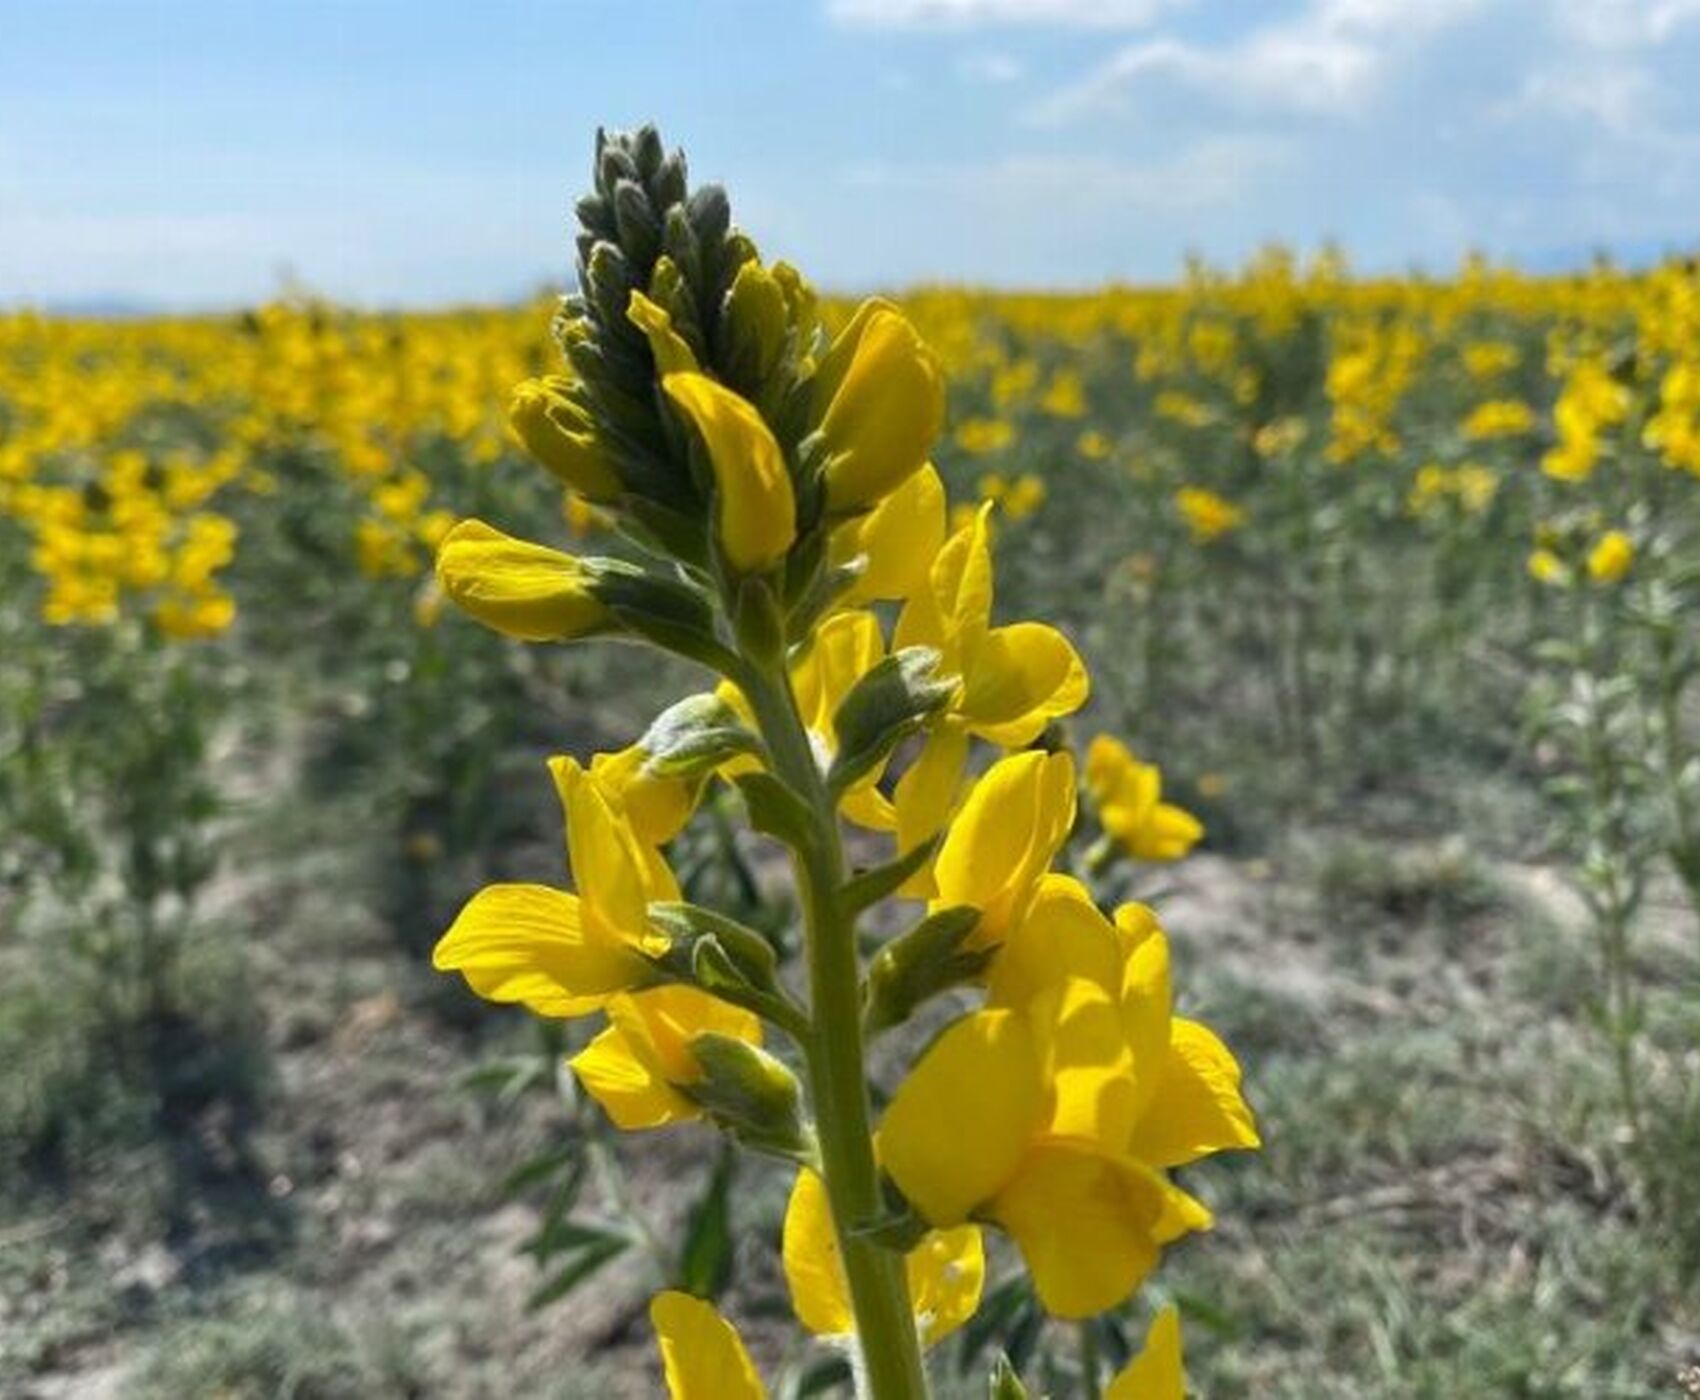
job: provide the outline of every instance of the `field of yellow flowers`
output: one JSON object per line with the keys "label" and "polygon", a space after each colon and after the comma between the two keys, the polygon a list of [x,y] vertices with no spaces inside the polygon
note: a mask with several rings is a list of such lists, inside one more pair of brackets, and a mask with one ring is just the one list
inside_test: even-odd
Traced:
{"label": "field of yellow flowers", "polygon": [[[678,1394],[758,1394],[687,1387],[693,1345],[787,1397],[851,1392],[843,1350],[807,1341],[874,1318],[903,1248],[938,1395],[1016,1394],[1155,1396],[1177,1317],[1194,1394],[1214,1396],[1673,1396],[1700,1356],[1700,267],[1532,277],[1480,260],[1442,278],[1355,277],[1343,256],[1267,252],[1236,273],[1192,265],[1175,285],[1054,295],[921,287],[859,312],[758,255],[710,198],[690,204],[708,268],[650,247],[593,198],[580,206],[582,296],[512,308],[385,316],[300,300],[237,316],[106,322],[0,315],[0,1391],[20,1395],[653,1395],[662,1382],[649,1302]],[[1058,1049],[1090,1019],[1051,1011],[1024,932],[1035,900],[1054,924],[1119,938],[1148,989],[1110,988],[1132,1037],[1173,1034],[1214,1096],[1208,1113],[1147,1085],[1126,1106],[1117,1191],[1153,1193],[1135,1270],[1093,1159],[1058,1156],[1098,1062]],[[917,927],[862,925],[878,1151],[829,1111],[846,1070],[823,1029],[837,984],[795,930],[826,919],[815,882],[870,866],[864,892],[928,898]],[[511,927],[618,926],[622,897],[680,921],[668,952],[633,941],[618,977],[492,945]],[[875,1394],[900,1394],[919,1357],[867,1346]],[[1019,1117],[1030,1022],[1051,1105]],[[670,593],[625,562],[657,544],[681,565]],[[815,451],[825,500],[792,494],[784,462]],[[580,897],[538,891],[561,880],[560,789]],[[730,656],[696,614],[705,589],[737,638]],[[568,635],[625,631],[653,648],[554,645]],[[821,1131],[795,1117],[793,1069],[810,1083]],[[859,1188],[870,1234],[832,1238]],[[691,322],[718,277],[726,307]],[[816,1022],[791,996],[812,979]]]}

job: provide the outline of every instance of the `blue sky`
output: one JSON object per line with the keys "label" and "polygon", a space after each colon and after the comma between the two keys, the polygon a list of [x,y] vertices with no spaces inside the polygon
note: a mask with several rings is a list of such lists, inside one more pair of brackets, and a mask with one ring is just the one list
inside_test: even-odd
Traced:
{"label": "blue sky", "polygon": [[769,255],[792,257],[821,284],[848,289],[940,278],[1043,286],[1171,277],[1189,248],[1228,261],[1275,237],[1308,249],[1334,236],[1362,267],[1448,266],[1471,245],[1544,266],[1579,258],[1598,245],[1636,256],[1700,242],[1700,0],[698,0],[481,0],[473,5],[359,0],[0,0],[0,300],[69,303],[117,297],[172,306],[232,305],[274,293],[286,271],[313,289],[367,304],[508,299],[568,271],[567,212],[585,182],[593,127],[652,119],[689,154],[694,178],[727,182],[738,219]]}

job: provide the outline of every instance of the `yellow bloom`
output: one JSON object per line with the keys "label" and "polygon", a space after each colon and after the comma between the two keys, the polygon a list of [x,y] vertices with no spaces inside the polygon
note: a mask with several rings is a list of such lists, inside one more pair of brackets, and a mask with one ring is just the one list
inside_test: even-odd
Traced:
{"label": "yellow bloom", "polygon": [[971,455],[985,455],[1001,451],[1009,447],[1015,438],[1015,428],[1007,419],[973,418],[960,423],[954,434],[954,441],[961,450]]}
{"label": "yellow bloom", "polygon": [[513,389],[509,407],[509,423],[529,453],[562,482],[591,501],[609,501],[621,491],[620,482],[595,439],[591,416],[571,398],[571,381],[558,376],[522,381]]}
{"label": "yellow bloom", "polygon": [[1124,846],[1132,858],[1150,861],[1175,861],[1185,856],[1203,835],[1203,825],[1184,808],[1161,801],[1161,774],[1157,765],[1140,762],[1125,745],[1110,735],[1100,734],[1089,745],[1086,766],[1086,786],[1106,833]]}
{"label": "yellow bloom", "polygon": [[1049,1098],[1038,1042],[1021,1015],[991,1008],[960,1019],[938,1039],[902,1085],[886,1112],[881,1130],[882,1153],[892,1178],[929,1223],[943,1228],[977,1214],[997,1222],[1019,1245],[1041,1302],[1057,1316],[1084,1317],[1104,1310],[1127,1297],[1155,1265],[1162,1244],[1209,1223],[1208,1212],[1155,1171],[1104,1144],[1055,1135],[1049,1131]]}
{"label": "yellow bloom", "polygon": [[1156,1314],[1147,1332],[1142,1349],[1110,1382],[1104,1393],[1104,1400],[1184,1400],[1185,1388],[1179,1315],[1174,1305],[1169,1303]]}
{"label": "yellow bloom", "polygon": [[944,382],[937,362],[907,319],[886,301],[865,301],[823,358],[817,374],[816,402],[822,413],[821,430],[828,448],[826,482],[829,508],[840,513],[871,505],[892,492],[923,465],[943,422]]}
{"label": "yellow bloom", "polygon": [[[782,1248],[783,1264],[795,1314],[808,1330],[818,1335],[845,1336],[854,1333],[854,1317],[837,1236],[824,1183],[816,1172],[804,1167],[795,1180],[784,1222]],[[925,1345],[933,1345],[963,1325],[976,1311],[984,1285],[985,1259],[980,1230],[968,1225],[931,1232],[906,1255],[905,1264],[911,1300]]]}
{"label": "yellow bloom", "polygon": [[481,521],[468,518],[447,534],[437,552],[436,571],[445,595],[479,621],[509,636],[532,641],[564,640],[588,635],[608,625],[612,617],[593,594],[590,575],[582,560],[556,550],[509,536]]}
{"label": "yellow bloom", "polygon": [[662,1356],[665,1379],[671,1400],[765,1400],[767,1393],[736,1330],[707,1302],[676,1290],[659,1294],[651,1301],[650,1314]]}
{"label": "yellow bloom", "polygon": [[1112,444],[1109,438],[1102,432],[1096,429],[1089,429],[1080,434],[1076,441],[1076,451],[1087,460],[1098,461],[1104,460],[1111,454]]}
{"label": "yellow bloom", "polygon": [[1195,543],[1209,543],[1239,527],[1245,520],[1245,511],[1215,493],[1203,488],[1183,487],[1175,492],[1174,501],[1187,526]]}
{"label": "yellow bloom", "polygon": [[882,1156],[893,1179],[929,1223],[943,1227],[976,1215],[999,1223],[1019,1245],[1044,1306],[1061,1316],[1089,1316],[1125,1298],[1155,1265],[1161,1246],[1210,1222],[1209,1212],[1166,1179],[1163,1171],[1217,1151],[1258,1146],[1256,1128],[1240,1094],[1238,1066],[1221,1042],[1200,1024],[1172,1017],[1167,942],[1149,909],[1125,905],[1113,923],[1099,914],[1078,881],[1047,876],[993,967],[990,1004],[950,1026],[901,1084],[881,1127]]}
{"label": "yellow bloom", "polygon": [[983,507],[971,522],[948,540],[931,566],[927,587],[910,599],[899,618],[894,646],[928,645],[942,653],[941,673],[961,675],[965,686],[953,715],[972,733],[1004,748],[1030,744],[1051,720],[1076,711],[1087,699],[1089,682],[1085,667],[1072,645],[1057,629],[1034,621],[992,628],[993,582],[988,530],[989,508]]}
{"label": "yellow bloom", "polygon": [[1597,583],[1617,583],[1626,576],[1636,557],[1635,544],[1625,532],[1613,529],[1603,535],[1590,551],[1587,560],[1587,568],[1590,578]]}
{"label": "yellow bloom", "polygon": [[982,912],[970,942],[977,947],[996,947],[1020,920],[1038,884],[1072,827],[1075,813],[1075,778],[1073,760],[1067,752],[1048,754],[1031,750],[1000,759],[978,780],[952,823],[936,857],[934,909],[968,905]]}
{"label": "yellow bloom", "polygon": [[689,1046],[692,1036],[710,1031],[760,1045],[762,1031],[758,1017],[691,986],[671,985],[615,996],[605,1005],[610,1025],[568,1062],[584,1086],[621,1129],[631,1131],[699,1118],[702,1112],[684,1091],[703,1074]]}
{"label": "yellow bloom", "polygon": [[929,462],[887,496],[872,511],[846,522],[833,535],[833,562],[843,564],[859,555],[866,557],[866,569],[846,597],[847,603],[856,604],[882,600],[905,600],[926,585],[930,565],[944,543],[946,528],[946,491],[936,469]]}
{"label": "yellow bloom", "polygon": [[757,410],[740,396],[701,373],[667,374],[661,383],[669,398],[699,433],[707,449],[717,485],[717,529],[726,558],[739,572],[752,573],[768,569],[784,558],[796,535],[795,497],[782,450]]}
{"label": "yellow bloom", "polygon": [[695,373],[700,369],[695,356],[685,341],[673,328],[670,314],[662,307],[635,289],[631,294],[627,312],[628,319],[646,334],[658,373],[664,376],[680,373]]}
{"label": "yellow bloom", "polygon": [[459,970],[474,992],[491,1001],[520,1003],[542,1016],[571,1017],[597,1010],[614,994],[643,987],[655,979],[652,958],[666,951],[668,939],[651,929],[646,912],[649,902],[678,899],[678,886],[658,854],[645,848],[590,774],[568,759],[556,775],[566,809],[567,848],[580,892],[576,895],[537,884],[496,884],[476,893],[435,947],[432,964],[440,971]]}
{"label": "yellow bloom", "polygon": [[1467,439],[1478,440],[1520,436],[1527,433],[1533,428],[1535,419],[1533,410],[1521,400],[1494,400],[1480,404],[1468,415],[1462,426],[1462,433]]}
{"label": "yellow bloom", "polygon": [[[636,744],[612,753],[598,753],[592,757],[588,774],[645,848],[657,848],[672,840],[688,821],[696,806],[697,786],[681,779],[656,777],[646,771],[647,753]],[[555,756],[547,764],[564,807],[568,791],[578,779],[578,763],[570,757]]]}
{"label": "yellow bloom", "polygon": [[[839,705],[854,686],[885,657],[885,645],[878,618],[870,612],[857,610],[836,613],[818,627],[809,647],[791,669],[792,682],[802,719],[820,763],[826,768],[836,756],[839,742],[833,720]],[[894,820],[891,806],[876,785],[885,768],[880,764],[860,778],[844,795],[845,814],[859,824],[875,829],[890,829]]]}
{"label": "yellow bloom", "polygon": [[1538,582],[1551,586],[1563,586],[1570,581],[1570,569],[1551,548],[1538,547],[1528,555],[1527,568],[1530,576]]}

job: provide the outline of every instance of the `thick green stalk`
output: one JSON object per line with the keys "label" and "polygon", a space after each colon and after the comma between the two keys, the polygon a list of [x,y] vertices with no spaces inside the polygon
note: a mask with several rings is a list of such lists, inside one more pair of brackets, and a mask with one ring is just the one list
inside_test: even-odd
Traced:
{"label": "thick green stalk", "polygon": [[851,1295],[863,1368],[858,1387],[875,1400],[924,1400],[927,1388],[902,1256],[857,1235],[884,1212],[874,1154],[862,1035],[860,972],[852,920],[845,917],[836,898],[846,870],[835,807],[819,770],[786,675],[752,667],[758,673],[746,682],[746,693],[760,725],[776,775],[809,803],[813,829],[807,843],[793,850],[793,863],[805,914],[812,1025],[807,1042],[808,1072],[824,1177]]}

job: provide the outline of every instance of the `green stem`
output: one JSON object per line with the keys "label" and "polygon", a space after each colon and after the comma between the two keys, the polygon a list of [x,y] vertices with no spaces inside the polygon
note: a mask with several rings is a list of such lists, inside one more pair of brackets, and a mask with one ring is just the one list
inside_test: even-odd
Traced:
{"label": "green stem", "polygon": [[774,774],[806,800],[813,819],[809,841],[793,850],[793,864],[805,915],[812,1023],[805,1054],[824,1177],[850,1292],[863,1365],[857,1389],[877,1400],[922,1400],[928,1393],[902,1256],[863,1238],[861,1232],[883,1214],[883,1201],[874,1153],[861,1024],[862,994],[853,920],[845,917],[836,897],[847,869],[834,804],[820,772],[786,674],[753,666],[743,685],[771,755]]}
{"label": "green stem", "polygon": [[1100,1361],[1100,1351],[1095,1319],[1089,1318],[1077,1323],[1077,1335],[1082,1384],[1081,1393],[1085,1400],[1101,1400],[1102,1392],[1099,1381]]}

